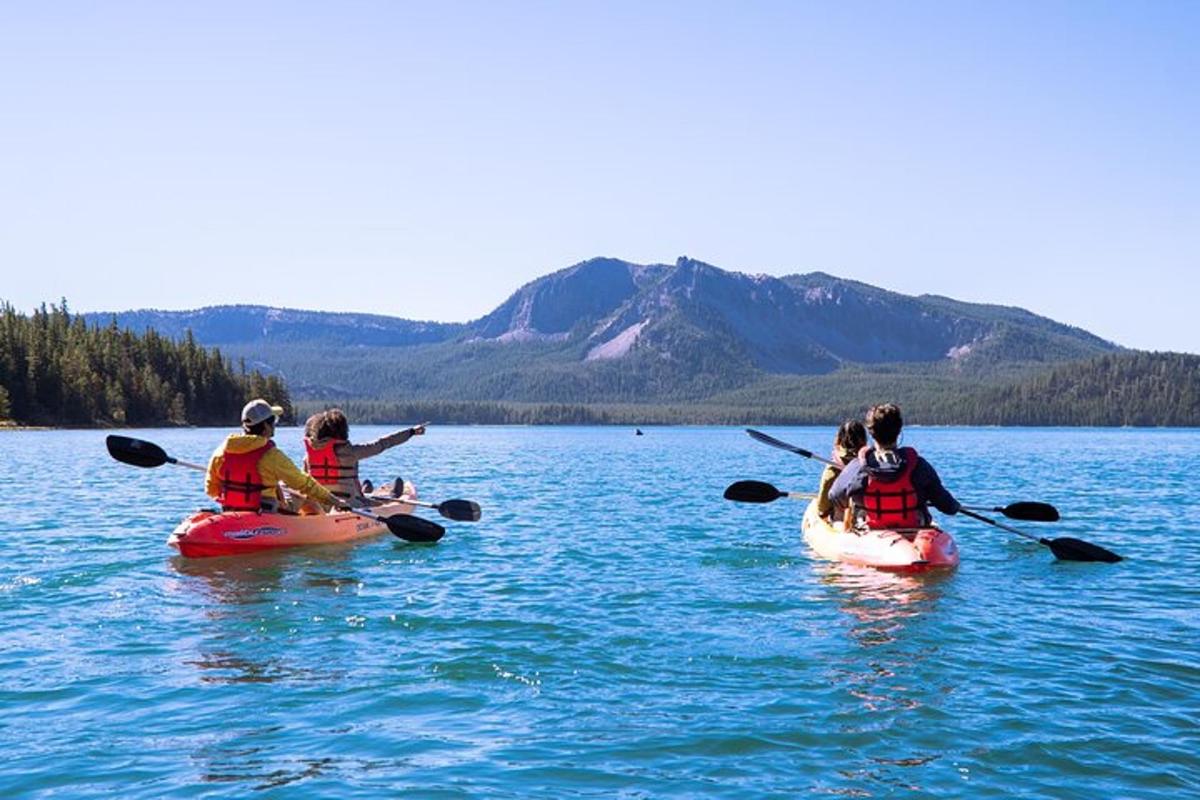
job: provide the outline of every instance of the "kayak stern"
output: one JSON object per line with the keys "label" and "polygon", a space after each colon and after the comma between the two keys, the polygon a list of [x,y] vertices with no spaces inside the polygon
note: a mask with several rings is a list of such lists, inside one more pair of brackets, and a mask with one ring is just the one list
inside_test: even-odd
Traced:
{"label": "kayak stern", "polygon": [[933,526],[919,529],[891,530],[845,531],[841,523],[831,523],[819,516],[814,500],[807,509],[802,522],[802,529],[805,541],[821,556],[831,560],[893,572],[912,573],[953,569],[959,565],[959,552],[955,540],[949,533]]}

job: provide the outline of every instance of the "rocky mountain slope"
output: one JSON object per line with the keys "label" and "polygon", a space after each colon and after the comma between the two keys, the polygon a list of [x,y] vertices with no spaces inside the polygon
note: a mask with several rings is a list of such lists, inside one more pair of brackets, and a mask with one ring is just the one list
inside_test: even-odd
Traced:
{"label": "rocky mountain slope", "polygon": [[419,322],[377,315],[301,311],[253,306],[223,306],[184,312],[137,311],[92,315],[92,320],[180,336],[189,328],[199,342],[286,376],[298,396],[407,396],[555,402],[620,402],[632,400],[697,400],[774,375],[820,375],[843,369],[900,364],[952,374],[978,375],[1090,357],[1120,348],[1087,332],[1016,308],[963,302],[936,296],[909,296],[818,272],[778,277],[731,272],[684,256],[674,264],[641,265],[608,258],[592,259],[542,277],[523,286],[492,312],[469,323]]}

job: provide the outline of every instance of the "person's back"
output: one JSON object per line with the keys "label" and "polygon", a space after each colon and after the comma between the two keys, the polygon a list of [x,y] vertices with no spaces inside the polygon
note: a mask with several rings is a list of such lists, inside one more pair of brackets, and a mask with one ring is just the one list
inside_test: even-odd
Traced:
{"label": "person's back", "polygon": [[829,492],[841,470],[849,463],[858,456],[859,452],[867,443],[867,435],[863,424],[856,420],[846,420],[839,428],[835,436],[834,444],[831,456],[838,466],[827,465],[821,475],[817,497],[817,510],[820,516],[828,519],[834,517],[837,512],[844,511],[845,506],[840,506],[829,499]]}
{"label": "person's back", "polygon": [[270,439],[260,435],[235,433],[228,436],[213,457],[216,466],[212,469],[217,485],[217,492],[215,496],[224,511],[240,510],[257,511],[275,500],[274,491],[263,493],[274,485],[267,483],[260,468],[261,460],[274,445]]}
{"label": "person's back", "polygon": [[865,524],[873,529],[916,528],[928,524],[929,518],[925,501],[920,497],[913,480],[913,475],[921,460],[915,449],[909,447],[893,448],[877,449],[864,448],[859,457],[866,476],[862,492],[856,500],[862,510]]}
{"label": "person's back", "polygon": [[867,415],[866,427],[875,443],[874,447],[864,447],[857,458],[847,464],[830,489],[830,501],[853,504],[862,523],[869,528],[915,528],[929,524],[927,505],[931,505],[946,514],[956,514],[960,504],[942,485],[936,470],[912,448],[897,446],[903,423],[899,408],[891,403],[871,407]]}
{"label": "person's back", "polygon": [[210,459],[206,475],[206,493],[218,501],[224,511],[248,511],[277,510],[280,506],[277,490],[280,483],[324,506],[343,505],[313,479],[299,470],[289,458],[275,447],[272,440],[277,420],[283,409],[259,399],[246,404],[242,413],[243,432],[229,435],[217,448]]}
{"label": "person's back", "polygon": [[366,444],[354,444],[349,441],[349,425],[344,412],[337,408],[315,414],[306,422],[305,439],[305,469],[318,482],[335,495],[356,504],[366,504],[368,500],[363,493],[359,472],[359,462],[408,441],[413,435],[422,435],[425,429],[423,424],[397,431]]}

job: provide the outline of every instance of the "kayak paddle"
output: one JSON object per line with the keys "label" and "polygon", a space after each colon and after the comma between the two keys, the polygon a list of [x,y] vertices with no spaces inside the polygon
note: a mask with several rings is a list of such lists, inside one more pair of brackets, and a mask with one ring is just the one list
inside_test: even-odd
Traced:
{"label": "kayak paddle", "polygon": [[1040,522],[1056,522],[1060,520],[1059,512],[1054,506],[1044,503],[1028,501],[1022,501],[1009,504],[1004,507],[984,507],[962,506],[961,509],[999,513],[1009,518],[1018,520]]}
{"label": "kayak paddle", "polygon": [[771,436],[756,430],[747,428],[746,433],[756,440],[764,444],[791,452],[836,468],[841,470],[841,466],[831,460],[817,455],[810,451],[790,444]]}
{"label": "kayak paddle", "polygon": [[390,532],[399,538],[409,542],[422,543],[430,543],[439,541],[445,534],[445,528],[437,523],[407,514],[398,514],[385,517],[360,509],[350,508],[350,513],[385,524]]}
{"label": "kayak paddle", "polygon": [[999,528],[1019,535],[1037,542],[1049,548],[1058,560],[1115,563],[1122,561],[1122,557],[1104,548],[1085,541],[1069,537],[1062,537],[1051,539],[1037,536],[998,522],[965,508],[960,508],[960,513]]}
{"label": "kayak paddle", "polygon": [[435,509],[439,514],[448,519],[459,521],[472,522],[479,521],[482,513],[479,504],[465,499],[452,499],[437,503],[425,502],[404,496],[400,496],[397,501],[413,505]]}
{"label": "kayak paddle", "polygon": [[781,498],[812,499],[817,495],[805,493],[781,491],[769,483],[751,480],[745,480],[732,483],[724,492],[724,499],[738,502],[753,503],[769,503]]}
{"label": "kayak paddle", "polygon": [[106,446],[110,455],[120,462],[144,468],[154,468],[167,463],[195,470],[206,471],[204,466],[182,461],[170,456],[160,447],[152,442],[119,435],[107,435]]}
{"label": "kayak paddle", "polygon": [[[1069,537],[1050,539],[1036,536],[993,520],[965,507],[960,507],[960,513],[1040,543],[1050,548],[1058,559],[1074,561],[1097,561],[1107,563],[1121,562],[1122,557],[1106,549],[1082,540]],[[1004,508],[992,508],[988,510],[1023,520],[1053,522],[1059,519],[1058,511],[1052,506],[1042,503],[1023,502],[1012,504]],[[837,464],[798,447],[753,429],[746,429],[747,434],[759,442],[781,449],[839,468]],[[757,502],[771,502],[764,499]]]}
{"label": "kayak paddle", "polygon": [[366,490],[366,495],[372,499],[389,501],[397,501],[437,510],[443,517],[457,521],[474,522],[480,520],[482,511],[478,504],[470,500],[458,499],[447,500],[440,503],[435,503],[418,500],[403,494],[403,481],[400,477],[373,491]]}
{"label": "kayak paddle", "polygon": [[[817,495],[810,493],[792,492],[780,490],[769,483],[752,480],[743,480],[732,484],[724,491],[724,498],[731,501],[750,503],[769,503],[781,498],[812,499]],[[1028,501],[1020,501],[1004,507],[984,508],[974,509],[1000,513],[1010,518],[1027,521],[1054,522],[1060,519],[1057,509],[1048,504]],[[961,509],[971,509],[974,507],[964,506]]]}

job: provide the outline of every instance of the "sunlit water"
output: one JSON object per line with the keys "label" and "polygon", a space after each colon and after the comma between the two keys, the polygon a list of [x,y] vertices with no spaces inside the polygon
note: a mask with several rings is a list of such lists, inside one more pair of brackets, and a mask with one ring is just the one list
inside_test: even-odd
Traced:
{"label": "sunlit water", "polygon": [[[628,428],[431,428],[429,434],[363,465],[378,481],[400,474],[415,481],[427,499],[471,498],[486,510],[478,525],[454,523],[438,546],[413,546],[392,537],[255,558],[184,561],[163,543],[178,519],[205,503],[199,475],[177,467],[141,470],[110,461],[100,432],[21,432],[0,434],[0,505],[5,551],[0,568],[1,796],[454,797],[920,797],[1178,798],[1200,794],[1200,572],[1196,460],[1200,431],[911,429],[905,440],[926,454],[958,497],[989,507],[1027,498],[1052,502],[1065,514],[1058,526],[1013,523],[1043,535],[1083,537],[1128,556],[1120,565],[1060,563],[1043,546],[969,520],[951,519],[964,560],[955,574],[918,580],[847,568],[814,559],[797,533],[802,504],[736,505],[720,499],[730,481],[755,477],[800,492],[816,486],[818,464],[756,443],[736,429]],[[223,430],[137,431],[182,460],[204,461]],[[828,449],[830,429],[775,429],[777,436],[818,451]],[[278,443],[298,458],[298,430],[284,429]]]}

